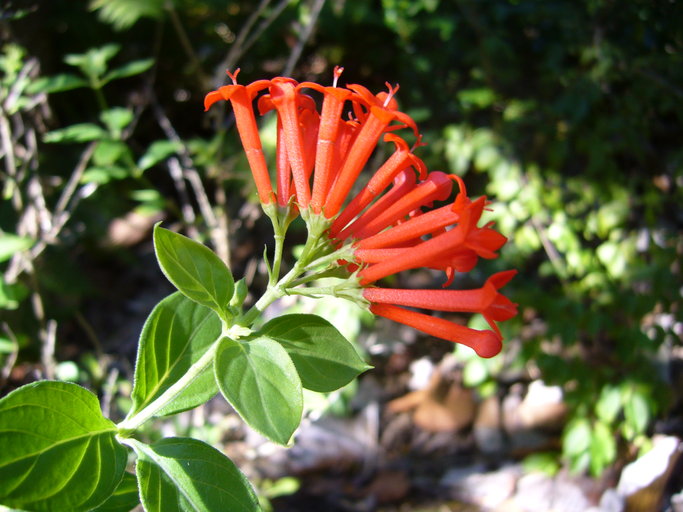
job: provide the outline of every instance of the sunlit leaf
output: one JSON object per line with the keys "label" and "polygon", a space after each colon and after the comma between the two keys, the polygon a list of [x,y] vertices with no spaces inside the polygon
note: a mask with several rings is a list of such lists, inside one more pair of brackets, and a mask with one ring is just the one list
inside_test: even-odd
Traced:
{"label": "sunlit leaf", "polygon": [[[133,404],[129,417],[140,410],[158,397],[187,372],[188,368],[198,360],[217,339],[221,331],[220,320],[211,310],[192,301],[179,293],[174,293],[160,302],[154,309],[146,321],[141,333],[135,372],[134,386],[132,393]],[[159,415],[170,414],[198,406],[217,394],[218,391],[210,366],[169,404],[159,412]]]}
{"label": "sunlit leaf", "polygon": [[258,500],[249,482],[229,458],[214,448],[198,440],[187,438],[165,438],[151,445],[131,440],[131,444],[138,455],[137,473],[142,501],[147,512],[188,512],[221,510],[246,512],[259,510]]}
{"label": "sunlit leaf", "polygon": [[341,388],[362,372],[370,368],[360,357],[350,342],[328,321],[316,315],[295,314],[278,317],[264,325],[259,334],[274,340],[284,347],[294,363],[301,379],[304,388],[320,392],[330,392]]}
{"label": "sunlit leaf", "polygon": [[140,502],[137,480],[136,476],[130,473],[125,472],[123,478],[113,494],[101,505],[91,512],[128,512],[138,506]]}
{"label": "sunlit leaf", "polygon": [[157,225],[154,230],[154,245],[157,259],[162,270],[168,279],[186,296],[196,302],[212,309],[222,316],[226,315],[229,302],[233,295],[234,283],[231,272],[222,260],[212,251],[202,244],[181,235],[165,229]]}
{"label": "sunlit leaf", "polygon": [[15,253],[27,250],[32,246],[34,242],[31,238],[17,235],[12,233],[0,232],[0,263],[9,260]]}
{"label": "sunlit leaf", "polygon": [[116,441],[117,427],[102,415],[99,402],[94,394],[75,384],[52,381],[40,381],[17,389],[0,400],[0,503],[12,507],[40,512],[57,510],[86,511],[100,505],[114,492],[122,478],[127,461],[127,450]]}
{"label": "sunlit leaf", "polygon": [[284,348],[277,342],[265,337],[261,337],[247,341],[240,342],[225,338],[221,340],[215,360],[214,369],[215,376],[222,394],[250,427],[279,444],[286,445],[300,423],[303,409],[302,386],[294,364]]}

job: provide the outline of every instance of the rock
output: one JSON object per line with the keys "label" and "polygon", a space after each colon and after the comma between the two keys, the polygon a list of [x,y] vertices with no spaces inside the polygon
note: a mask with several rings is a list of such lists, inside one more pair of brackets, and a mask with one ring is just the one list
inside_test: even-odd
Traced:
{"label": "rock", "polygon": [[516,465],[506,466],[497,471],[485,473],[482,465],[476,465],[468,467],[449,470],[440,481],[440,486],[446,488],[450,498],[481,507],[487,510],[491,510],[499,507],[509,499],[514,493],[517,480],[521,473],[521,468]]}
{"label": "rock", "polygon": [[387,408],[392,413],[412,411],[414,424],[429,432],[456,432],[469,426],[473,421],[476,409],[476,404],[472,391],[463,387],[457,382],[449,381],[437,370],[432,376],[426,388],[411,392],[388,403]]}
{"label": "rock", "polygon": [[481,452],[488,455],[499,454],[503,453],[505,446],[505,440],[501,426],[500,409],[500,404],[497,396],[490,396],[483,401],[480,405],[474,423],[473,434],[478,447]]}
{"label": "rock", "polygon": [[553,477],[540,473],[531,473],[521,477],[517,483],[517,490],[514,497],[514,501],[524,512],[585,512],[590,508],[591,504],[581,488],[562,474]]}
{"label": "rock", "polygon": [[680,439],[670,436],[654,436],[653,441],[653,448],[635,461],[627,465],[623,470],[616,490],[626,501],[626,512],[649,512],[659,510],[662,504],[665,487],[673,469],[677,462],[683,448]]}

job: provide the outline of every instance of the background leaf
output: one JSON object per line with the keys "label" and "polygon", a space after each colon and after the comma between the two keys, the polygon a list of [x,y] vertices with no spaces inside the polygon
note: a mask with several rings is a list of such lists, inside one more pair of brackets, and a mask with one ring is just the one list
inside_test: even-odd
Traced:
{"label": "background leaf", "polygon": [[31,238],[20,236],[10,233],[0,233],[0,263],[9,260],[15,253],[29,249],[33,245],[33,241]]}
{"label": "background leaf", "polygon": [[228,457],[210,446],[198,440],[186,438],[165,438],[152,445],[148,445],[132,440],[131,443],[138,455],[137,472],[142,500],[147,512],[161,512],[218,510],[247,512],[260,510],[256,496],[247,479]]}
{"label": "background leaf", "polygon": [[74,74],[64,73],[48,77],[41,77],[31,83],[27,88],[27,92],[31,94],[41,93],[52,93],[65,91],[88,86],[88,82]]}
{"label": "background leaf", "polygon": [[215,253],[205,246],[186,237],[165,229],[157,225],[154,230],[154,244],[157,258],[162,270],[168,279],[177,287],[179,291],[192,300],[212,309],[222,316],[226,314],[228,304],[233,294],[234,282],[231,272],[225,264]]}
{"label": "background leaf", "polygon": [[103,502],[114,492],[122,478],[127,461],[127,450],[115,440],[116,427],[110,420],[102,416],[99,403],[94,394],[75,384],[51,381],[41,381],[21,387],[0,400],[0,504],[35,511],[67,510],[72,511],[89,510]]}
{"label": "background leaf", "polygon": [[98,125],[90,123],[78,123],[62,129],[54,130],[45,134],[43,140],[47,143],[58,143],[81,142],[86,142],[107,137],[106,131]]}
{"label": "background leaf", "polygon": [[331,392],[344,386],[361,373],[370,368],[360,357],[350,342],[328,321],[316,315],[304,314],[293,314],[279,317],[267,322],[260,331],[260,334],[274,340],[284,347],[294,363],[301,379],[304,388],[320,392]]}
{"label": "background leaf", "polygon": [[[150,403],[186,373],[187,369],[200,358],[218,337],[221,331],[220,320],[211,310],[192,301],[179,293],[174,293],[160,302],[154,309],[143,326],[136,364],[134,385],[132,393],[133,405],[129,417]],[[216,394],[218,390],[211,371],[208,369],[196,379],[172,402],[160,411],[159,415],[168,415],[200,405]]]}
{"label": "background leaf", "polygon": [[110,82],[110,81],[139,74],[149,69],[154,63],[154,59],[142,59],[134,61],[128,63],[107,73],[103,79],[103,84]]}
{"label": "background leaf", "polygon": [[159,140],[152,143],[142,157],[138,160],[138,166],[142,171],[146,170],[177,152],[181,149],[181,145],[178,141],[164,140]]}
{"label": "background leaf", "polygon": [[283,347],[265,336],[248,341],[238,342],[225,337],[221,340],[215,360],[214,370],[220,391],[250,427],[279,444],[286,445],[300,423],[303,409],[302,389],[301,382],[293,362]]}

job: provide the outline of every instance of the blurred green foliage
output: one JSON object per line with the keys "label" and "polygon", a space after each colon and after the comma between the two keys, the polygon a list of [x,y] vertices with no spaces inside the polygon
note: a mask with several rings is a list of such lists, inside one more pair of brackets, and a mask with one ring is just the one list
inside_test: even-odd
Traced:
{"label": "blurred green foliage", "polygon": [[[0,207],[0,261],[5,278],[0,284],[1,356],[7,362],[19,346],[23,360],[39,359],[41,334],[51,318],[70,326],[79,308],[97,293],[78,264],[91,258],[109,265],[127,257],[103,250],[105,226],[142,205],[147,213],[166,211],[209,240],[221,218],[238,217],[239,205],[254,193],[228,115],[202,112],[203,94],[224,82],[224,67],[242,67],[241,83],[278,74],[285,68],[310,22],[316,25],[292,71],[295,79],[330,82],[333,65],[345,66],[344,81],[382,90],[385,81],[400,83],[400,105],[418,121],[428,146],[418,151],[430,167],[463,174],[472,194],[488,194],[492,200],[490,217],[510,239],[494,269],[517,268],[520,273],[505,292],[520,304],[520,316],[506,325],[506,363],[564,389],[571,411],[563,439],[563,456],[573,469],[598,474],[631,446],[645,447],[656,420],[665,418],[681,400],[668,388],[667,364],[681,344],[681,290],[683,151],[683,31],[680,2],[585,0],[576,1],[498,0],[386,0],[371,2],[328,0],[316,18],[314,1],[269,2],[185,0],[25,1],[0,8],[3,201]],[[68,222],[49,239],[49,229],[24,227],[32,203],[32,177],[38,176],[47,211],[59,214],[70,177],[83,161]],[[504,363],[464,359],[467,382],[491,394]],[[207,210],[171,176],[174,161],[200,177],[215,208]],[[32,251],[42,243],[47,245],[22,272],[7,279],[9,260],[16,252]],[[234,266],[248,268],[249,256],[234,253]],[[238,231],[231,234],[235,244],[246,239]],[[253,249],[260,258],[261,242]]]}

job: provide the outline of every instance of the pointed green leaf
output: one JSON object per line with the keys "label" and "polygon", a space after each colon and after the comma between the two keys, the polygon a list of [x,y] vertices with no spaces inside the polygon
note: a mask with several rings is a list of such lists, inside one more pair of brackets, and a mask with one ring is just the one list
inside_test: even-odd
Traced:
{"label": "pointed green leaf", "polygon": [[28,249],[33,245],[34,241],[30,238],[16,235],[12,233],[0,232],[0,263],[9,260],[14,254]]}
{"label": "pointed green leaf", "polygon": [[107,73],[103,79],[103,84],[110,82],[110,81],[139,74],[149,69],[154,63],[154,59],[143,59],[130,62]]}
{"label": "pointed green leaf", "polygon": [[106,139],[98,141],[93,156],[93,162],[96,167],[105,167],[113,165],[117,161],[121,160],[122,157],[127,154],[130,155],[130,150],[124,142],[116,140]]}
{"label": "pointed green leaf", "polygon": [[115,440],[117,429],[110,420],[102,416],[96,395],[75,384],[51,381],[40,381],[17,389],[0,400],[0,501],[4,505],[38,512],[59,510],[80,511],[90,510],[105,501],[116,489],[123,476],[127,460],[127,450]]}
{"label": "pointed green leaf", "polygon": [[[219,319],[211,310],[188,299],[180,293],[174,293],[160,302],[151,313],[142,329],[135,371],[134,387],[132,393],[133,404],[129,417],[136,413],[157,398],[187,372],[188,368],[202,356],[219,336],[221,331],[221,324]],[[198,377],[177,397],[168,405],[160,411],[159,415],[168,415],[198,406],[217,394],[218,390],[210,368]]]}
{"label": "pointed green leaf", "polygon": [[88,86],[88,82],[77,76],[72,74],[65,73],[47,77],[42,77],[35,80],[27,87],[27,91],[29,94],[46,93],[52,93],[65,91]]}
{"label": "pointed green leaf", "polygon": [[86,142],[101,139],[107,137],[106,131],[96,124],[88,123],[80,123],[46,133],[43,139],[45,143],[57,143]]}
{"label": "pointed green leaf", "polygon": [[276,342],[263,336],[250,341],[240,342],[225,338],[221,340],[214,363],[215,376],[222,394],[250,427],[279,444],[286,445],[300,423],[303,409],[302,386],[294,365],[287,352]]}
{"label": "pointed green leaf", "polygon": [[304,314],[292,314],[276,318],[265,324],[259,333],[276,341],[285,348],[295,365],[301,379],[304,388],[319,392],[331,392],[344,386],[361,373],[370,368],[360,357],[350,342],[328,321],[316,315]]}
{"label": "pointed green leaf", "polygon": [[205,246],[184,236],[165,229],[157,225],[154,230],[154,244],[157,258],[163,272],[179,291],[192,300],[214,310],[222,317],[226,315],[229,302],[233,295],[234,283],[231,272],[225,264],[215,253]]}
{"label": "pointed green leaf", "polygon": [[114,43],[110,43],[101,47],[89,49],[86,53],[80,54],[69,54],[63,59],[67,64],[78,67],[83,74],[93,79],[100,77],[106,72],[107,67],[107,63],[113,56],[117,54],[120,49],[120,45]]}
{"label": "pointed green leaf", "polygon": [[207,444],[194,439],[184,438],[165,438],[152,445],[147,445],[134,440],[128,440],[138,454],[137,473],[142,501],[147,512],[157,512],[234,511],[247,512],[260,510],[257,498],[249,482],[229,458]]}
{"label": "pointed green leaf", "polygon": [[152,143],[144,155],[139,160],[137,165],[143,171],[148,169],[177,152],[181,149],[181,145],[178,141],[163,140],[159,140]]}
{"label": "pointed green leaf", "polygon": [[120,138],[122,130],[128,126],[133,121],[134,115],[131,109],[122,107],[115,107],[101,112],[100,119],[108,129],[112,137],[116,139]]}
{"label": "pointed green leaf", "polygon": [[83,184],[89,183],[104,184],[109,183],[110,181],[123,179],[129,176],[129,171],[122,167],[114,165],[102,167],[95,166],[88,168],[83,174],[80,181]]}
{"label": "pointed green leaf", "polygon": [[119,485],[113,495],[102,504],[90,512],[129,512],[140,504],[139,494],[136,475],[126,472],[123,477]]}

